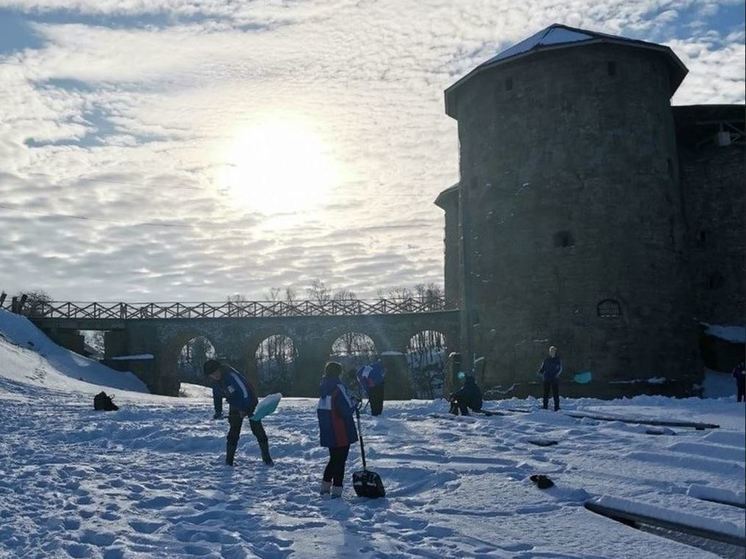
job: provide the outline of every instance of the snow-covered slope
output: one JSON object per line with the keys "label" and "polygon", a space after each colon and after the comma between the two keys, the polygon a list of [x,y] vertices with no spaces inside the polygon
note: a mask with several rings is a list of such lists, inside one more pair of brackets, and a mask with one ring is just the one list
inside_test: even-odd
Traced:
{"label": "snow-covered slope", "polygon": [[[534,398],[489,403],[504,415],[460,417],[448,416],[446,401],[386,402],[383,417],[362,417],[369,467],[383,476],[387,498],[371,501],[356,497],[349,484],[351,473],[361,467],[358,446],[351,448],[344,499],[334,501],[315,493],[328,453],[320,447],[314,399],[283,399],[277,412],[264,420],[276,466],[268,469],[260,460],[256,442],[245,425],[234,469],[223,466],[227,421],[212,419],[211,392],[203,387],[186,387],[191,398],[172,398],[125,391],[117,392],[118,412],[93,412],[90,399],[79,397],[100,387],[75,380],[77,359],[54,361],[66,367],[64,375],[50,360],[0,337],[0,558],[254,558],[409,557],[588,558],[702,559],[720,556],[742,557],[742,550],[690,541],[678,534],[644,532],[592,513],[583,506],[588,499],[657,515],[738,536],[746,531],[743,508],[707,501],[713,497],[737,503],[743,502],[745,459],[744,438],[745,406],[732,399],[709,400],[644,397],[606,402],[592,399],[562,400],[563,409],[627,418],[702,421],[720,424],[719,430],[649,429],[643,425],[571,417],[539,409]],[[557,486],[542,492],[528,478],[537,472],[550,476]]]}
{"label": "snow-covered slope", "polygon": [[0,309],[0,376],[7,379],[61,389],[73,390],[88,393],[100,391],[102,386],[137,392],[149,392],[144,383],[131,373],[116,371],[55,344],[26,318]]}

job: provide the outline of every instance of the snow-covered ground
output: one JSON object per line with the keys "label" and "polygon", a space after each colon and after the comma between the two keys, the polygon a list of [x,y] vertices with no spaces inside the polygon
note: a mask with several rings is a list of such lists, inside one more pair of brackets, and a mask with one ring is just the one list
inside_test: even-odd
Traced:
{"label": "snow-covered ground", "polygon": [[[444,401],[386,402],[383,417],[362,417],[369,466],[383,476],[388,496],[375,502],[356,497],[348,482],[343,500],[318,497],[315,491],[327,454],[318,444],[315,400],[285,398],[276,413],[264,420],[276,466],[263,466],[255,440],[246,428],[233,470],[222,465],[227,421],[213,420],[210,390],[192,385],[183,387],[187,399],[148,395],[133,377],[104,368],[32,337],[33,350],[24,342],[34,331],[19,332],[6,315],[0,318],[0,535],[0,557],[106,558],[199,557],[219,558],[342,557],[660,558],[706,558],[718,555],[673,538],[635,529],[585,510],[583,503],[591,498],[641,511],[652,511],[737,535],[744,533],[744,508],[703,500],[712,496],[742,503],[744,487],[744,406],[731,397],[715,400],[644,397],[612,401],[585,399],[561,401],[564,409],[630,418],[702,421],[721,425],[715,430],[657,429],[614,421],[604,422],[539,410],[535,399],[488,402],[505,416],[449,417]],[[91,381],[115,387],[119,412],[93,412],[92,395],[102,389]],[[557,485],[542,492],[528,478],[537,472],[548,475]],[[359,447],[354,447],[348,465],[348,473],[360,468]],[[534,443],[553,440],[553,447]]]}

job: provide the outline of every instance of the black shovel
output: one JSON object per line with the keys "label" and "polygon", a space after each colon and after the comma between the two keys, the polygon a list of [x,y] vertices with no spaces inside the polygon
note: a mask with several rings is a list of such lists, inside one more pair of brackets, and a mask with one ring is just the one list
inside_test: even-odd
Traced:
{"label": "black shovel", "polygon": [[362,431],[360,425],[360,417],[359,410],[356,406],[356,416],[360,443],[363,466],[363,471],[358,471],[353,473],[353,486],[357,495],[370,498],[377,498],[385,496],[385,490],[380,475],[367,469],[366,464]]}

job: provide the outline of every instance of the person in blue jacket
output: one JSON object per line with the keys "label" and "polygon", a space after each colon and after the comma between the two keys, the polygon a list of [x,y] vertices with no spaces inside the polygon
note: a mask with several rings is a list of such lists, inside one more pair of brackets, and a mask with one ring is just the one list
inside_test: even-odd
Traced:
{"label": "person in blue jacket", "polygon": [[351,444],[355,443],[358,439],[353,414],[359,402],[349,395],[347,388],[339,378],[343,371],[341,363],[336,362],[328,362],[325,366],[324,375],[321,380],[320,387],[320,396],[317,409],[320,434],[320,446],[328,448],[330,457],[324,470],[320,490],[321,495],[330,493],[333,498],[342,496],[345,466]]}
{"label": "person in blue jacket", "polygon": [[563,369],[562,361],[557,353],[557,348],[554,346],[550,346],[548,351],[549,355],[543,361],[537,373],[543,377],[543,408],[548,410],[548,401],[550,388],[552,392],[555,412],[559,410],[559,377]]}
{"label": "person in blue jacket", "polygon": [[[234,466],[234,459],[244,418],[249,417],[253,414],[258,402],[255,390],[249,381],[235,369],[216,360],[208,360],[203,367],[203,371],[213,390],[213,399],[215,411],[215,418],[222,417],[222,401],[224,397],[229,402],[229,431],[227,435],[226,456],[226,465]],[[268,438],[261,422],[249,419],[249,424],[252,432],[256,438],[260,448],[262,460],[268,465],[273,465],[273,461],[269,453]]]}
{"label": "person in blue jacket", "polygon": [[464,384],[461,388],[452,394],[450,398],[451,406],[450,412],[454,414],[469,415],[469,409],[475,412],[480,412],[483,404],[481,390],[476,383],[474,377],[463,372],[459,372],[457,376]]}
{"label": "person in blue jacket", "polygon": [[384,398],[384,390],[385,370],[381,361],[379,360],[374,363],[361,367],[357,372],[357,379],[362,389],[369,399],[372,415],[376,416],[382,413]]}

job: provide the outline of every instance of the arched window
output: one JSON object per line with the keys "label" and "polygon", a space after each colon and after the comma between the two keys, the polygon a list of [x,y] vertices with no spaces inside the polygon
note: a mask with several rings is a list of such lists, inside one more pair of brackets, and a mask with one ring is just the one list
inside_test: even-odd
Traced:
{"label": "arched window", "polygon": [[618,318],[622,316],[622,312],[621,305],[617,300],[611,299],[605,299],[598,303],[597,308],[597,313],[598,317],[605,318]]}

